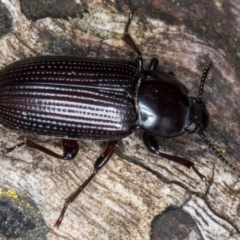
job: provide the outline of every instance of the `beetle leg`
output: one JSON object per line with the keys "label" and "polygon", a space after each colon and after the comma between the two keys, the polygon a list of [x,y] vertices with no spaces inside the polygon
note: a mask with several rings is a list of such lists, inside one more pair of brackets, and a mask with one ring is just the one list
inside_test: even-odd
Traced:
{"label": "beetle leg", "polygon": [[138,47],[136,45],[128,31],[129,29],[129,27],[133,18],[134,10],[132,10],[129,14],[128,22],[127,22],[124,33],[123,39],[138,55],[138,56],[137,60],[139,64],[139,68],[141,72],[142,71],[143,63],[142,54]]}
{"label": "beetle leg", "polygon": [[21,147],[21,146],[25,145],[25,142],[21,142],[21,143],[15,145],[15,146],[7,148],[0,150],[0,152],[4,155],[10,152],[11,152],[17,148]]}
{"label": "beetle leg", "polygon": [[152,71],[156,71],[158,66],[159,61],[158,60],[157,58],[152,58],[149,64],[148,69],[148,70]]}
{"label": "beetle leg", "polygon": [[69,160],[73,159],[77,155],[79,148],[78,142],[75,140],[64,139],[62,140],[63,148],[63,157],[65,160]]}
{"label": "beetle leg", "polygon": [[143,136],[143,141],[145,145],[148,149],[151,152],[169,160],[180,164],[188,168],[192,168],[195,172],[201,179],[203,182],[207,182],[207,178],[198,171],[195,166],[193,162],[183,158],[159,152],[159,147],[157,139],[152,135],[148,134],[150,133],[145,132]]}
{"label": "beetle leg", "polygon": [[27,138],[24,138],[25,141],[15,145],[15,146],[7,148],[4,149],[0,151],[2,154],[6,154],[12,151],[21,146],[26,145],[26,146],[31,148],[36,149],[44,153],[59,159],[70,160],[71,160],[77,155],[79,148],[78,144],[76,140],[63,139],[62,141],[63,145],[63,155],[58,154],[47,148],[42,146],[31,140]]}
{"label": "beetle leg", "polygon": [[25,142],[26,146],[31,148],[36,149],[42,152],[51,156],[59,159],[70,160],[75,159],[73,158],[77,155],[79,148],[79,146],[76,140],[63,139],[62,141],[63,147],[63,155],[58,154],[47,148],[38,144],[35,142],[27,138],[25,138]]}
{"label": "beetle leg", "polygon": [[174,76],[175,78],[175,75],[173,71],[169,71],[171,72],[168,72],[168,74]]}
{"label": "beetle leg", "polygon": [[93,178],[97,173],[106,163],[111,157],[115,150],[118,141],[117,140],[115,141],[109,141],[107,146],[103,153],[99,156],[94,165],[94,170],[93,172],[83,184],[77,188],[78,189],[74,192],[67,198],[63,207],[60,215],[54,226],[59,227],[62,221],[66,210],[69,204],[70,203],[74,201],[75,199],[83,190]]}

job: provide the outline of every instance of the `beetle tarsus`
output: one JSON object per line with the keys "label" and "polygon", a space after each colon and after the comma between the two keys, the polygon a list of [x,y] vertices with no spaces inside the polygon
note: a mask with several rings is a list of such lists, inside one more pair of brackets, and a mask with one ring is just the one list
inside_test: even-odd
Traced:
{"label": "beetle tarsus", "polygon": [[195,165],[193,165],[191,166],[194,171],[200,178],[203,182],[205,182],[206,185],[208,182],[208,178],[206,177],[202,174],[196,169]]}
{"label": "beetle tarsus", "polygon": [[129,27],[133,18],[133,17],[135,10],[134,8],[131,12],[130,10],[128,21],[125,27],[124,35],[125,33],[125,35],[128,34]]}
{"label": "beetle tarsus", "polygon": [[65,212],[70,202],[67,200],[66,201],[59,217],[55,223],[54,226],[55,227],[59,228],[59,226],[60,226],[62,221],[64,217]]}
{"label": "beetle tarsus", "polygon": [[139,65],[139,69],[142,73],[143,67],[143,63],[142,54],[141,52],[133,40],[131,36],[128,31],[129,29],[129,27],[133,18],[134,10],[132,10],[129,14],[128,22],[127,22],[124,33],[123,39],[127,45],[128,44],[138,55],[137,61]]}
{"label": "beetle tarsus", "polygon": [[21,146],[25,145],[25,142],[20,142],[22,143],[17,144],[12,147],[7,148],[0,150],[1,154],[5,155],[6,154],[10,153],[11,152],[17,148],[21,147]]}

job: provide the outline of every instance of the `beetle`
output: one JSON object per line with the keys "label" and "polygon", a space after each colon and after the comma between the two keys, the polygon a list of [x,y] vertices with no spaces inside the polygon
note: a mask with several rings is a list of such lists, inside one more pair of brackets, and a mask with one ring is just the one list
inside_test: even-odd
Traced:
{"label": "beetle", "polygon": [[235,166],[221,155],[205,136],[203,132],[208,125],[209,115],[202,98],[204,85],[212,63],[209,62],[202,75],[198,97],[188,97],[188,88],[172,74],[157,70],[158,66],[158,59],[152,58],[147,69],[143,68],[143,60],[141,52],[136,45],[128,32],[129,27],[135,11],[131,11],[125,29],[123,40],[137,53],[138,57],[134,61],[118,59],[106,59],[86,58],[67,56],[46,56],[30,58],[18,61],[7,66],[0,71],[0,123],[5,127],[25,133],[50,136],[62,139],[63,149],[64,154],[60,155],[38,144],[27,138],[22,142],[14,146],[1,150],[1,154],[6,154],[23,145],[36,149],[56,158],[66,160],[71,160],[77,155],[79,148],[77,141],[85,139],[107,141],[107,146],[103,153],[99,156],[94,165],[94,170],[87,180],[74,192],[67,198],[55,226],[59,227],[69,204],[74,200],[112,156],[119,140],[126,137],[139,128],[144,131],[143,141],[148,150],[152,153],[180,164],[188,168],[192,168],[202,181],[207,182],[207,178],[197,170],[193,162],[186,159],[159,152],[157,138],[172,138],[181,135],[185,132],[198,133],[201,137],[213,151],[216,156],[236,171]]}

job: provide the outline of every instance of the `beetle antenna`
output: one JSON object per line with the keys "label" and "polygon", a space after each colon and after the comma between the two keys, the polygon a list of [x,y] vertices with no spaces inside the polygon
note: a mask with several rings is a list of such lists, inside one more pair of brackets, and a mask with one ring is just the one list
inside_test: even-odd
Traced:
{"label": "beetle antenna", "polygon": [[201,100],[203,92],[205,81],[209,72],[211,67],[212,67],[212,63],[210,60],[208,64],[206,67],[203,72],[201,79],[201,81],[199,91],[198,99]]}
{"label": "beetle antenna", "polygon": [[236,165],[229,161],[220,154],[219,152],[214,146],[206,137],[203,132],[198,132],[198,133],[203,140],[205,141],[208,146],[220,160],[230,167],[234,172],[239,173],[239,171]]}

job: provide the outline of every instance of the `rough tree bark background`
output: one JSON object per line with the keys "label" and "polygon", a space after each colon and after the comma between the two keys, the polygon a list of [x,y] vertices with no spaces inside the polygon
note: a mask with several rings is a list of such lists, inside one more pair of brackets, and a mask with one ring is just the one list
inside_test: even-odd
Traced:
{"label": "rough tree bark background", "polygon": [[[172,139],[160,139],[159,143],[162,151],[193,160],[199,170],[209,177],[210,183],[207,187],[199,179],[193,171],[150,154],[143,145],[141,138],[141,130],[120,142],[116,153],[81,195],[70,205],[60,229],[53,228],[54,223],[58,217],[65,198],[81,184],[91,173],[94,161],[101,153],[105,146],[103,142],[80,141],[80,152],[74,161],[61,161],[24,147],[0,158],[0,239],[118,239],[216,239],[220,240],[233,239],[240,239],[240,185],[238,177],[226,165],[216,158],[197,135],[185,135]],[[214,66],[207,81],[203,98],[211,115],[210,126],[205,133],[218,148],[226,150],[225,157],[236,164],[240,168],[239,156],[240,126],[239,96],[240,92],[240,8],[238,0],[220,1],[203,0],[157,1],[126,1],[122,0],[104,1],[60,1],[0,0],[0,68],[20,59],[37,55],[69,55],[97,57],[135,59],[136,55],[121,39],[130,9],[137,8],[130,30],[132,36],[142,52],[146,66],[152,57],[158,57],[160,62],[159,69],[173,72],[189,88],[191,96],[197,96],[199,81],[203,70],[209,60],[213,62]],[[1,126],[0,148],[11,146],[22,140],[22,136]],[[32,137],[37,141],[54,150],[61,152],[60,140]]]}

